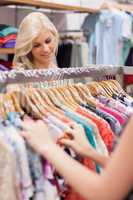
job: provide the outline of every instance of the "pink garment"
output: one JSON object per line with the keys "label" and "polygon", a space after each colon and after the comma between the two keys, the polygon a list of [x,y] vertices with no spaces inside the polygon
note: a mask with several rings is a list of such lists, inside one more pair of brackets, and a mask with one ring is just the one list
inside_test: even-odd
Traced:
{"label": "pink garment", "polygon": [[123,125],[126,123],[126,122],[124,118],[122,117],[121,116],[118,112],[113,109],[110,108],[101,104],[98,104],[97,106],[104,111],[110,114],[116,118],[122,126]]}

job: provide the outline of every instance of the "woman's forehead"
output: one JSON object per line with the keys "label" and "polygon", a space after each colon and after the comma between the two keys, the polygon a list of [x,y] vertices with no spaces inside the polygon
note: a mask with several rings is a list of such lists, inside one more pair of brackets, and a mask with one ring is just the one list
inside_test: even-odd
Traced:
{"label": "woman's forehead", "polygon": [[51,31],[47,30],[42,30],[38,36],[37,38],[36,36],[36,40],[35,38],[34,42],[38,42],[43,41],[48,38],[50,37],[54,37]]}

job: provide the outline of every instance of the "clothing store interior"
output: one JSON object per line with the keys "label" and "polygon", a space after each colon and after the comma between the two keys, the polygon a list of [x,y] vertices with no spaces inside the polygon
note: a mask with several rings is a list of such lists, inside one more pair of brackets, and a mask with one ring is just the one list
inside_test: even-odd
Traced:
{"label": "clothing store interior", "polygon": [[[112,157],[120,142],[123,135],[123,131],[133,113],[133,0],[14,0],[1,0],[0,5],[0,116],[0,200],[102,200],[116,200],[116,198],[97,198],[92,194],[84,195],[82,190],[83,184],[77,172],[77,183],[79,179],[81,190],[80,192],[79,187],[66,177],[69,170],[71,175],[75,170],[62,160],[62,167],[64,162],[64,171],[60,170],[56,164],[56,157],[53,161],[48,158],[49,153],[45,156],[38,153],[34,147],[21,135],[21,131],[32,129],[31,122],[37,123],[38,120],[43,122],[48,127],[52,140],[61,150],[66,155],[79,164],[99,177],[103,172],[106,167],[89,155],[82,156],[76,152],[75,147],[65,141],[72,141],[76,142],[76,137],[70,134],[67,130],[72,129],[72,124],[80,125],[84,130],[86,140],[91,148],[95,150],[95,154],[100,154],[104,158]],[[122,194],[125,200],[133,200],[132,192],[127,189],[127,193]],[[27,129],[24,129],[22,124],[26,121]],[[92,189],[89,185],[88,192]],[[113,178],[120,181],[120,178]],[[82,137],[80,142],[82,147]]]}

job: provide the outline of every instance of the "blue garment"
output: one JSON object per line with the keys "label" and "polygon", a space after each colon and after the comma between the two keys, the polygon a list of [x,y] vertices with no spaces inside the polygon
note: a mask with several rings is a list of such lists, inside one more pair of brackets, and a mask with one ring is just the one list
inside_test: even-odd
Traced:
{"label": "blue garment", "polygon": [[94,14],[87,15],[87,17],[86,17],[82,26],[83,31],[84,29],[84,34],[87,40],[88,46],[89,46],[89,50],[88,54],[89,53],[88,57],[89,57],[88,63],[91,64],[95,64],[96,62],[96,52],[95,37],[95,31],[96,23],[98,22],[100,14],[98,13]]}
{"label": "blue garment", "polygon": [[65,115],[67,115],[67,116],[75,121],[83,126],[85,130],[86,134],[87,137],[91,145],[95,148],[96,148],[95,140],[94,137],[92,129],[86,122],[82,120],[78,117],[74,115],[75,114],[69,111],[65,111]]}
{"label": "blue garment", "polygon": [[[92,129],[88,124],[88,123],[81,119],[79,119],[81,118],[75,115],[73,115],[75,114],[69,111],[65,110],[64,113],[65,111],[65,115],[67,115],[67,116],[83,126],[87,137],[91,145],[96,149],[96,145],[94,135]],[[97,172],[100,172],[100,168],[96,163],[96,168]]]}
{"label": "blue garment", "polygon": [[118,64],[119,59],[118,58],[118,46],[119,42],[122,37],[122,32],[123,16],[121,12],[117,11],[112,12],[107,10],[103,10],[105,11],[102,11],[98,22],[96,25],[96,33],[95,31],[96,37],[95,35],[96,41],[96,50],[97,54],[96,59],[96,64],[105,64],[114,65]]}
{"label": "blue garment", "polygon": [[82,30],[83,28],[86,38],[87,36],[87,41],[89,42],[90,35],[94,33],[95,31],[95,27],[100,15],[101,14],[97,13],[95,14],[91,14],[87,15],[82,25]]}

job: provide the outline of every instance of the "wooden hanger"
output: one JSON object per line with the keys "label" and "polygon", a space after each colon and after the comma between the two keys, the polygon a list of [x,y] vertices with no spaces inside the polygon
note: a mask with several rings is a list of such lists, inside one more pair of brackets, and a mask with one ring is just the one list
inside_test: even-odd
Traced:
{"label": "wooden hanger", "polygon": [[81,88],[88,97],[93,98],[93,95],[92,97],[91,93],[87,87],[86,84],[81,83],[75,84],[74,83],[74,88],[76,85],[77,89],[80,88]]}
{"label": "wooden hanger", "polygon": [[15,112],[15,107],[11,98],[9,94],[7,93],[3,95],[3,104],[6,116],[7,116],[9,112]]}
{"label": "wooden hanger", "polygon": [[62,94],[61,90],[58,89],[60,88],[51,88],[51,94],[52,92],[53,96],[54,94],[57,99],[57,102],[58,100],[61,104],[60,107],[62,107],[62,105],[66,106],[72,109],[73,107],[73,105],[69,102],[68,101],[66,97],[65,98],[64,94]]}
{"label": "wooden hanger", "polygon": [[125,91],[124,91],[118,82],[114,80],[109,80],[109,83],[113,89],[113,94],[119,95],[121,93],[125,95],[126,95]]}
{"label": "wooden hanger", "polygon": [[133,100],[133,98],[125,92],[121,86],[118,81],[114,80],[110,80],[111,83],[115,89],[115,90],[117,93],[118,96],[120,93],[124,95],[131,100]]}
{"label": "wooden hanger", "polygon": [[31,97],[31,93],[29,93],[29,90],[25,88],[25,91],[20,93],[21,95],[21,97],[20,102],[22,107],[27,114],[33,117],[40,119],[42,118],[42,114],[35,104],[36,102],[34,101],[36,100]]}
{"label": "wooden hanger", "polygon": [[110,97],[111,95],[112,97],[112,91],[109,87],[106,81],[101,81],[100,83],[99,81],[100,87],[101,85],[106,92],[106,96]]}
{"label": "wooden hanger", "polygon": [[21,106],[20,105],[20,99],[19,101],[20,97],[18,94],[20,93],[14,91],[14,92],[9,93],[10,96],[13,102],[14,108],[15,106],[15,111],[21,115],[22,117],[24,114],[24,112]]}
{"label": "wooden hanger", "polygon": [[64,101],[60,96],[60,98],[56,95],[58,94],[54,94],[56,93],[51,90],[53,89],[48,89],[44,91],[47,93],[45,94],[47,94],[55,106],[59,107],[59,108],[63,107],[61,106],[64,105]]}
{"label": "wooden hanger", "polygon": [[71,85],[59,88],[58,92],[59,90],[60,92],[60,93],[70,106],[72,106],[72,107],[74,110],[76,106],[77,108],[77,103],[73,97],[70,91],[70,87],[72,86],[69,86]]}
{"label": "wooden hanger", "polygon": [[36,89],[34,93],[35,94],[38,100],[38,102],[39,100],[42,105],[45,111],[46,112],[50,113],[58,118],[62,119],[60,118],[62,118],[62,113],[59,112],[59,108],[58,110],[48,105],[46,101],[43,100],[39,94],[39,92],[38,94]]}
{"label": "wooden hanger", "polygon": [[54,104],[46,93],[46,90],[37,88],[36,90],[45,102],[47,105],[56,111],[61,114],[65,113],[54,105],[56,104]]}
{"label": "wooden hanger", "polygon": [[0,113],[3,119],[6,119],[7,118],[5,108],[3,103],[4,101],[4,97],[3,99],[4,95],[5,94],[0,94]]}
{"label": "wooden hanger", "polygon": [[44,107],[45,102],[43,101],[39,95],[37,95],[36,90],[35,88],[32,88],[30,89],[28,94],[34,104],[37,108],[40,113],[40,114],[42,117],[47,116],[47,111]]}
{"label": "wooden hanger", "polygon": [[75,108],[76,104],[76,103],[71,94],[70,91],[69,91],[67,86],[62,86],[64,87],[59,87],[55,89],[55,93],[56,91],[58,96],[59,95],[60,96],[61,95],[65,102],[67,106],[72,108],[73,110]]}
{"label": "wooden hanger", "polygon": [[104,90],[102,86],[99,86],[101,85],[97,82],[96,82],[92,81],[94,82],[88,83],[86,85],[91,93],[93,97],[94,96],[95,98],[95,96],[103,94],[103,95],[107,95],[105,90]]}
{"label": "wooden hanger", "polygon": [[81,97],[80,97],[79,93],[74,86],[75,85],[72,85],[68,87],[69,90],[72,96],[76,103],[76,106],[78,106],[80,105],[78,104],[85,103]]}
{"label": "wooden hanger", "polygon": [[112,97],[112,94],[117,94],[118,93],[113,85],[110,80],[106,80],[108,81],[102,81],[102,82],[108,90],[109,92],[109,97]]}
{"label": "wooden hanger", "polygon": [[79,94],[83,100],[83,102],[86,102],[92,105],[96,106],[96,102],[95,98],[93,98],[89,90],[86,86],[87,85],[81,84],[75,84],[74,86],[77,90],[79,93]]}

